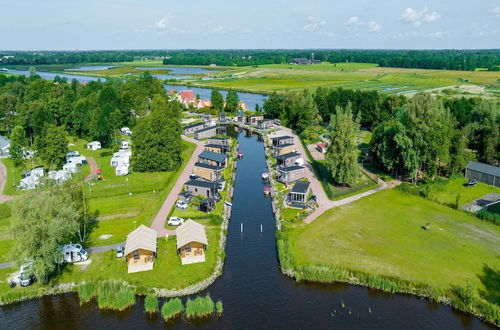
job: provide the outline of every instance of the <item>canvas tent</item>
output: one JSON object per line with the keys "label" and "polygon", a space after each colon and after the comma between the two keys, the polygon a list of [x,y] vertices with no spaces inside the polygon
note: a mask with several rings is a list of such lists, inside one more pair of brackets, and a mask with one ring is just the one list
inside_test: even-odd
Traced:
{"label": "canvas tent", "polygon": [[157,250],[157,245],[156,241],[157,235],[156,231],[143,225],[141,225],[128,235],[125,246],[125,254],[128,267],[128,273],[132,273],[137,272],[151,270],[153,269],[153,265]]}
{"label": "canvas tent", "polygon": [[205,261],[205,254],[208,242],[204,226],[190,219],[189,219],[176,230],[177,248],[178,253],[181,259],[182,265],[196,263]]}

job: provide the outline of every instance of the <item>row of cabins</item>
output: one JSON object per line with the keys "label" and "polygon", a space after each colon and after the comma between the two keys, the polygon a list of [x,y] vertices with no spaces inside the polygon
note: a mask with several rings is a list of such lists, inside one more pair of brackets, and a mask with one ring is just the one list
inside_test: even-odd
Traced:
{"label": "row of cabins", "polygon": [[[213,108],[213,104],[212,104],[211,100],[205,99],[198,99],[192,90],[184,90],[177,93],[173,90],[169,90],[169,96],[170,100],[175,100],[179,102],[184,108],[192,107],[196,109]],[[240,101],[238,103],[238,109],[245,111],[249,110],[247,106],[244,102]],[[225,107],[225,102],[224,105]]]}
{"label": "row of cabins", "polygon": [[218,133],[219,128],[212,122],[199,122],[201,123],[196,123],[188,125],[183,127],[183,134],[186,135],[193,135],[195,139],[199,140],[208,138],[213,137]]}
{"label": "row of cabins", "polygon": [[274,120],[270,119],[265,119],[263,115],[256,114],[254,115],[246,115],[242,112],[237,113],[237,122],[247,125],[253,125],[257,127],[259,129],[267,129],[273,127],[274,123]]}

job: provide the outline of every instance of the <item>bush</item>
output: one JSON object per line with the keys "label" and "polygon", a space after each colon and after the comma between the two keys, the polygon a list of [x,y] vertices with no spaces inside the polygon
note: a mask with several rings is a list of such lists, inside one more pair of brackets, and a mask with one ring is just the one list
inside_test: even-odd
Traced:
{"label": "bush", "polygon": [[495,213],[489,212],[485,209],[483,209],[476,213],[476,215],[479,219],[493,223],[497,225],[499,225],[500,223],[500,215]]}
{"label": "bush", "polygon": [[178,316],[184,311],[184,306],[180,298],[176,298],[168,300],[162,307],[161,312],[161,314],[165,321],[169,321],[169,320]]}
{"label": "bush", "polygon": [[158,298],[155,296],[151,294],[146,296],[144,303],[145,312],[148,313],[152,314],[158,312]]}
{"label": "bush", "polygon": [[216,307],[217,315],[220,316],[223,314],[223,305],[221,301],[220,300],[216,302]]}
{"label": "bush", "polygon": [[189,319],[202,318],[211,316],[214,312],[214,303],[208,294],[204,297],[198,297],[194,300],[188,299],[186,306],[186,317]]}

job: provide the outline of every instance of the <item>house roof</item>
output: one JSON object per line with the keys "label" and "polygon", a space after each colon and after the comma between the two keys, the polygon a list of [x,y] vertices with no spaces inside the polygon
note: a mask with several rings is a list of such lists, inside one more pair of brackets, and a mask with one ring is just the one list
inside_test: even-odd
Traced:
{"label": "house roof", "polygon": [[500,177],[500,167],[498,167],[483,163],[471,161],[469,161],[466,167],[468,169],[479,172],[494,176]]}
{"label": "house roof", "polygon": [[282,155],[275,156],[276,159],[283,160],[294,157],[299,156],[300,156],[300,154],[296,152],[292,152]]}
{"label": "house roof", "polygon": [[295,183],[291,191],[293,193],[300,193],[305,194],[307,191],[310,185],[311,184],[307,181],[300,181]]}
{"label": "house roof", "polygon": [[216,129],[218,128],[216,126],[212,126],[210,127],[204,128],[197,131],[197,133],[203,132]]}
{"label": "house roof", "polygon": [[198,122],[200,123],[196,123],[188,125],[183,127],[184,130],[187,129],[199,126],[203,126],[206,124],[203,122]]}
{"label": "house roof", "polygon": [[275,149],[286,148],[284,147],[294,146],[294,144],[292,143],[285,143],[287,144],[282,144],[278,146],[274,146]]}
{"label": "house roof", "polygon": [[218,183],[205,181],[197,180],[190,180],[185,183],[185,185],[200,187],[216,189],[219,187]]}
{"label": "house roof", "polygon": [[181,99],[181,101],[186,102],[196,100],[196,98],[193,91],[191,90],[183,90],[178,93]]}
{"label": "house roof", "polygon": [[206,159],[220,163],[224,162],[227,157],[225,154],[217,153],[210,151],[205,150],[197,156],[200,158]]}
{"label": "house roof", "polygon": [[209,147],[212,148],[223,149],[225,150],[230,148],[230,146],[221,144],[205,144],[204,148],[205,147]]}
{"label": "house roof", "polygon": [[189,219],[176,230],[177,248],[178,249],[187,244],[191,242],[196,242],[204,244],[204,245],[208,245],[208,242],[204,226],[190,219]]}
{"label": "house roof", "polygon": [[302,166],[288,166],[290,167],[285,167],[277,168],[277,171],[284,172],[288,172],[304,169],[304,167]]}
{"label": "house roof", "polygon": [[216,166],[202,163],[195,163],[195,167],[206,168],[206,169],[215,170],[223,170],[223,167]]}
{"label": "house roof", "polygon": [[125,255],[126,255],[138,249],[142,249],[154,252],[156,252],[156,244],[157,232],[154,230],[144,225],[141,225],[133,231],[129,235],[128,233],[125,248]]}
{"label": "house roof", "polygon": [[230,139],[227,138],[217,137],[211,137],[207,139],[210,140],[222,140],[226,141]]}
{"label": "house roof", "polygon": [[279,141],[289,139],[293,139],[293,137],[291,136],[281,136],[277,137],[271,138],[272,141]]}
{"label": "house roof", "polygon": [[325,145],[322,143],[317,143],[317,146],[320,148],[325,148]]}
{"label": "house roof", "polygon": [[0,136],[0,149],[2,149],[9,146],[10,144],[10,140],[7,138],[3,136]]}

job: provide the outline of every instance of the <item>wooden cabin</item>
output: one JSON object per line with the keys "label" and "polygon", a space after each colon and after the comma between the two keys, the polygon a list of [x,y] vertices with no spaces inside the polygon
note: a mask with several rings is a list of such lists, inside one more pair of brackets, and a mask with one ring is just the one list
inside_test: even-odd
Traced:
{"label": "wooden cabin", "polygon": [[128,265],[128,273],[132,273],[144,271],[152,270],[157,250],[157,245],[156,241],[157,235],[156,231],[144,225],[141,225],[128,235],[125,246],[125,251],[126,261]]}
{"label": "wooden cabin", "polygon": [[207,144],[204,146],[204,150],[210,151],[212,152],[224,154],[228,154],[230,152],[231,148],[229,145],[215,144]]}
{"label": "wooden cabin", "polygon": [[274,122],[272,119],[264,119],[257,122],[257,128],[261,129],[265,129],[270,128],[273,126]]}
{"label": "wooden cabin", "polygon": [[295,163],[301,156],[299,153],[295,152],[291,152],[289,153],[273,157],[277,160],[277,166],[289,167],[295,165]]}
{"label": "wooden cabin", "polygon": [[273,155],[278,156],[294,152],[296,149],[295,145],[293,144],[282,144],[278,146],[272,148],[273,152]]}
{"label": "wooden cabin", "polygon": [[209,181],[217,181],[221,179],[224,168],[217,166],[201,163],[195,163],[195,164],[193,168],[193,174],[199,177]]}
{"label": "wooden cabin", "polygon": [[198,163],[208,164],[211,165],[226,168],[227,164],[227,155],[219,153],[217,153],[205,150],[206,151],[204,151],[198,155]]}
{"label": "wooden cabin", "polygon": [[281,136],[272,138],[271,137],[272,147],[277,147],[281,145],[288,144],[293,144],[294,142],[294,138],[291,136]]}
{"label": "wooden cabin", "polygon": [[204,226],[190,219],[189,219],[176,230],[177,248],[177,252],[181,259],[182,265],[203,262],[205,261],[205,255],[208,244],[208,242]]}
{"label": "wooden cabin", "polygon": [[297,181],[305,177],[305,168],[302,166],[291,166],[289,167],[281,167],[276,169],[277,176],[277,180],[282,183],[289,183]]}
{"label": "wooden cabin", "polygon": [[210,126],[212,127],[208,127],[201,129],[200,129],[194,132],[194,138],[199,140],[202,139],[208,138],[217,135],[217,126]]}
{"label": "wooden cabin", "polygon": [[201,196],[205,198],[212,197],[216,196],[219,189],[219,184],[220,183],[197,180],[191,180],[185,183],[185,190],[190,192],[194,196]]}
{"label": "wooden cabin", "polygon": [[230,142],[229,138],[219,137],[212,137],[207,139],[207,144],[211,144],[224,145],[229,146]]}

